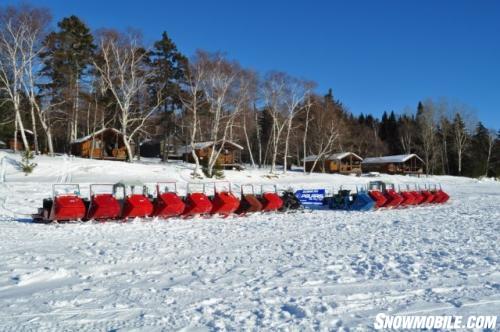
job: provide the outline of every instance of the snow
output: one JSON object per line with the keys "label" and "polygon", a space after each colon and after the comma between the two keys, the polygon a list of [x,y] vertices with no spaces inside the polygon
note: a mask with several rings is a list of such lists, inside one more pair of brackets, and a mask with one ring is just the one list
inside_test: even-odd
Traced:
{"label": "snow", "polygon": [[[186,163],[162,164],[149,160],[132,164],[114,161],[98,161],[67,157],[36,157],[38,165],[30,176],[25,176],[16,168],[20,157],[0,151],[0,330],[84,331],[139,330],[155,331],[166,330],[371,330],[376,313],[398,314],[497,315],[500,307],[500,281],[498,237],[500,228],[500,183],[489,179],[479,180],[448,176],[425,178],[381,175],[379,179],[397,183],[439,181],[452,197],[447,205],[369,212],[347,212],[320,210],[304,213],[284,214],[274,213],[240,217],[199,219],[137,220],[127,223],[111,222],[43,225],[31,223],[29,216],[51,192],[52,183],[80,183],[82,193],[87,195],[89,183],[112,183],[122,179],[148,182],[178,180],[181,190],[190,179],[191,167]],[[277,183],[281,187],[312,188],[367,183],[370,178],[325,174],[304,175],[296,171],[270,178],[264,169],[243,171],[225,171],[236,192],[242,183]]]}
{"label": "snow", "polygon": [[84,142],[92,138],[93,137],[102,133],[109,130],[121,135],[121,132],[118,130],[114,128],[103,128],[91,134],[80,138],[75,140],[71,141],[71,144],[80,143]]}
{"label": "snow", "polygon": [[404,154],[402,155],[397,155],[378,157],[374,157],[366,158],[361,162],[364,164],[368,164],[373,163],[377,164],[382,163],[402,163],[414,157],[418,158],[419,160],[423,162],[423,161],[418,155],[414,154]]}
{"label": "snow", "polygon": [[[213,141],[208,141],[204,142],[198,142],[193,145],[195,150],[204,149],[209,147],[213,145]],[[180,147],[177,152],[178,154],[182,154],[191,153],[191,152],[193,148],[191,145],[186,145],[181,147]],[[245,149],[242,146],[236,143],[229,141],[225,141],[225,144],[229,144],[234,146],[236,148],[241,150]]]}
{"label": "snow", "polygon": [[[341,153],[336,153],[332,154],[325,159],[328,160],[341,160],[346,157],[350,155],[352,155],[361,160],[364,158],[362,158],[356,154],[351,152],[343,152]],[[314,161],[317,159],[317,155],[310,155],[303,159],[303,161],[307,162]]]}

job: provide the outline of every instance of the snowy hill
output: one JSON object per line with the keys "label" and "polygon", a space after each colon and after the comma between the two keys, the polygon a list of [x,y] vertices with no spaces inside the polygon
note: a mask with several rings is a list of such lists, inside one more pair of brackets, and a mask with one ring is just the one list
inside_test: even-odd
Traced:
{"label": "snowy hill", "polygon": [[[20,157],[0,150],[0,310],[0,330],[116,330],[143,329],[147,331],[200,328],[208,330],[277,329],[372,329],[375,314],[381,312],[395,314],[497,314],[500,303],[500,281],[498,240],[500,228],[500,183],[448,176],[419,179],[413,177],[384,175],[380,179],[398,183],[439,181],[452,197],[447,205],[371,212],[314,211],[310,213],[254,215],[242,218],[179,219],[147,221],[42,225],[30,223],[29,217],[50,193],[52,183],[81,183],[84,195],[90,183],[111,183],[121,180],[133,179],[148,183],[173,180],[183,183],[190,181],[191,166],[183,163],[159,164],[152,160],[135,163],[90,160],[66,157],[37,157],[38,167],[27,177],[16,167]],[[310,188],[339,186],[343,184],[367,183],[370,178],[323,174],[306,175],[294,171],[274,179],[268,178],[265,170],[226,171],[226,178],[235,184],[234,189],[245,183],[276,183],[281,187]]]}

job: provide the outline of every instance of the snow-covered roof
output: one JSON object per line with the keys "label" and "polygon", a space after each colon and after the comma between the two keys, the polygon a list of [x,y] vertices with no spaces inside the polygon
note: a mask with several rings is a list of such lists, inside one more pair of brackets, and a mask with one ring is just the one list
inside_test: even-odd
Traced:
{"label": "snow-covered roof", "polygon": [[[205,142],[200,142],[194,143],[194,150],[198,150],[210,147],[210,146],[214,145],[214,141],[207,141]],[[193,150],[191,145],[185,145],[181,147],[180,147],[177,152],[181,154],[189,153]],[[238,149],[243,150],[244,148],[240,145],[236,143],[229,141],[225,141],[225,144],[229,144],[233,146]],[[222,141],[217,142],[221,144]]]}
{"label": "snow-covered roof", "polygon": [[104,128],[102,129],[97,131],[91,134],[72,141],[70,143],[72,144],[77,143],[81,143],[86,141],[90,139],[94,136],[98,135],[108,130],[113,131],[118,134],[120,134],[122,133],[118,130],[114,128]]}
{"label": "snow-covered roof", "polygon": [[[361,160],[364,160],[360,156],[352,152],[342,152],[340,153],[335,153],[328,156],[325,160],[341,160],[350,155],[352,155]],[[309,162],[314,161],[317,159],[317,155],[310,155],[303,159],[304,162]]]}
{"label": "snow-covered roof", "polygon": [[378,157],[365,158],[362,163],[365,164],[375,164],[394,163],[401,163],[405,162],[414,157],[418,159],[423,162],[423,161],[418,155],[414,154],[405,154],[401,155],[397,155]]}
{"label": "snow-covered roof", "polygon": [[6,145],[6,143],[4,141],[0,140],[0,145]]}

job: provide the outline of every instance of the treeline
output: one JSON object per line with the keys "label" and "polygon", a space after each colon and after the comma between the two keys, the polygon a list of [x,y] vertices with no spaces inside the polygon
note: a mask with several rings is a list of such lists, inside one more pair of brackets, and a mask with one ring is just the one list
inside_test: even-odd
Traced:
{"label": "treeline", "polygon": [[[224,54],[199,51],[190,59],[181,53],[165,31],[153,45],[145,45],[138,30],[122,32],[111,29],[102,29],[92,32],[80,18],[73,16],[62,19],[55,30],[50,29],[52,22],[49,10],[25,5],[0,8],[0,140],[21,139],[24,147],[30,149],[25,130],[33,132],[35,153],[70,152],[70,142],[103,128],[114,127],[123,134],[129,160],[134,159],[142,142],[152,139],[162,142],[162,158],[168,160],[169,154],[181,145],[193,145],[201,141],[234,141],[245,147],[242,159],[255,167],[268,166],[273,173],[279,164],[285,173],[291,164],[301,165],[304,156],[315,155],[317,163],[336,151],[353,151],[364,157],[390,154],[417,153],[424,159],[428,173],[479,176],[499,176],[500,152],[499,134],[474,121],[467,106],[429,100],[419,103],[415,110],[398,115],[385,113],[380,120],[370,115],[354,116],[330,90],[323,95],[314,92],[314,82],[294,77],[286,73],[274,71],[261,75],[227,58]],[[212,175],[223,144],[203,161],[208,174]],[[201,163],[193,152],[197,167]]]}

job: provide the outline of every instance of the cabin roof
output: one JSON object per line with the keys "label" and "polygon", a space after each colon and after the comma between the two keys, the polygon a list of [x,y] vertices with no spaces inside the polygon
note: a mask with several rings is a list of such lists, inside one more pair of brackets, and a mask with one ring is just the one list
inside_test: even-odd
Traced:
{"label": "cabin roof", "polygon": [[75,144],[84,142],[91,139],[95,136],[103,133],[107,131],[112,131],[117,134],[121,135],[122,133],[118,130],[114,128],[104,128],[88,135],[77,139],[70,142],[71,144]]}
{"label": "cabin roof", "polygon": [[[206,148],[210,147],[214,145],[214,141],[206,141],[204,142],[200,142],[194,143],[194,149],[197,150]],[[189,145],[185,145],[181,147],[178,149],[178,153],[183,154],[187,153],[191,153],[192,149],[192,147],[189,143]],[[231,145],[240,150],[241,150],[245,149],[240,145],[231,141],[226,141],[223,143]],[[221,141],[216,142],[221,144]]]}
{"label": "cabin roof", "polygon": [[[341,160],[351,155],[359,159],[360,160],[364,160],[360,156],[352,152],[342,152],[340,153],[335,153],[328,156],[325,160]],[[303,159],[304,162],[308,162],[315,161],[317,157],[317,155],[310,155]]]}
{"label": "cabin roof", "polygon": [[378,164],[397,163],[402,163],[407,161],[414,157],[418,159],[422,162],[424,161],[417,155],[415,154],[403,154],[401,155],[396,155],[379,157],[375,157],[365,158],[362,163],[365,164]]}

